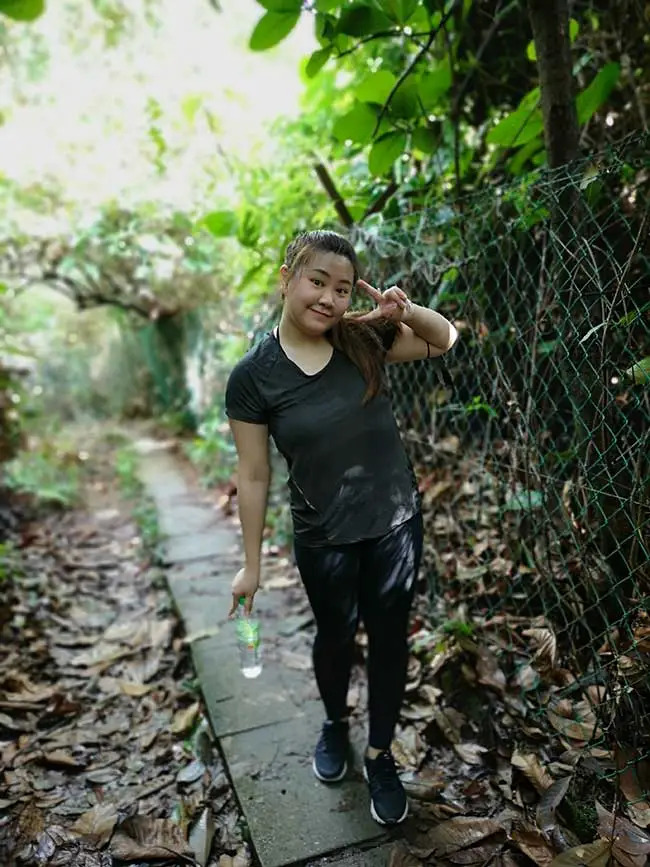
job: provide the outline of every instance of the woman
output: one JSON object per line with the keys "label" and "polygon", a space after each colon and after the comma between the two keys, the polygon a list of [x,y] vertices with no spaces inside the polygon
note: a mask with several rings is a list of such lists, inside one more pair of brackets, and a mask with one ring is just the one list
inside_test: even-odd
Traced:
{"label": "woman", "polygon": [[[423,534],[417,483],[402,443],[384,384],[384,362],[404,362],[435,357],[447,352],[458,338],[455,328],[440,314],[412,303],[397,286],[382,293],[358,278],[358,262],[350,242],[334,232],[318,231],[301,234],[289,245],[281,272],[283,307],[280,325],[239,361],[230,375],[226,392],[226,407],[238,454],[238,500],[246,564],[233,580],[231,616],[243,595],[249,612],[260,581],[261,550],[269,481],[269,434],[288,463],[296,562],[314,614],[317,630],[313,651],[315,676],[327,716],[315,752],[313,766],[316,776],[325,783],[340,781],[347,772],[349,752],[347,694],[359,618],[363,620],[368,637],[369,743],[363,766],[370,790],[372,818],[384,825],[403,821],[409,808],[390,750],[404,694],[408,659],[408,622],[422,550]],[[373,311],[357,317],[347,315],[355,285],[367,292],[377,305]]]}

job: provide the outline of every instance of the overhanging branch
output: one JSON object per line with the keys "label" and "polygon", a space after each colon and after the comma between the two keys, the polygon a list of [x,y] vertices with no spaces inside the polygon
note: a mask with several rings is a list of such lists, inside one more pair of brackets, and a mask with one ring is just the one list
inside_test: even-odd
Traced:
{"label": "overhanging branch", "polygon": [[313,168],[323,187],[332,201],[337,214],[342,224],[347,228],[351,228],[355,222],[327,169],[322,163],[316,163]]}

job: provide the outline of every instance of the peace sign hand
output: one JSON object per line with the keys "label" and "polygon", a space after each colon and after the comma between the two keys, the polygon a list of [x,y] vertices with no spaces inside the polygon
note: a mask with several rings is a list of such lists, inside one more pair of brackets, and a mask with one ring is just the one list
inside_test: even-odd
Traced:
{"label": "peace sign hand", "polygon": [[377,305],[374,310],[356,317],[356,321],[367,322],[382,319],[401,322],[410,311],[412,304],[405,292],[397,286],[392,286],[383,293],[363,280],[358,280],[357,285],[366,292]]}

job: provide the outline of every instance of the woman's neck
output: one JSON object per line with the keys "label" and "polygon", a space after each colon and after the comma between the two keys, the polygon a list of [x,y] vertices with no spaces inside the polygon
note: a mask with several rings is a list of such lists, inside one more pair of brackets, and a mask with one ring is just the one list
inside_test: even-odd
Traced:
{"label": "woman's neck", "polygon": [[296,348],[306,347],[314,347],[331,343],[325,334],[314,336],[306,334],[297,327],[283,311],[278,328],[278,333],[282,344],[292,346]]}

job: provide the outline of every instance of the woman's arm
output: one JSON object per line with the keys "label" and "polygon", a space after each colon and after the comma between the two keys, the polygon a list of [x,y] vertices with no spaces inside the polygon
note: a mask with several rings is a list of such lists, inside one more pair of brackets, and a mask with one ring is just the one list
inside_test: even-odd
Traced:
{"label": "woman's arm", "polygon": [[231,420],[230,423],[238,455],[237,484],[238,510],[242,529],[246,568],[259,577],[261,562],[261,551],[267,505],[270,473],[268,429],[266,425]]}
{"label": "woman's arm", "polygon": [[386,357],[388,362],[403,362],[435,357],[442,355],[451,349],[458,338],[458,333],[454,325],[443,316],[434,310],[410,303],[409,307],[405,312],[400,324],[400,329],[393,344]]}

